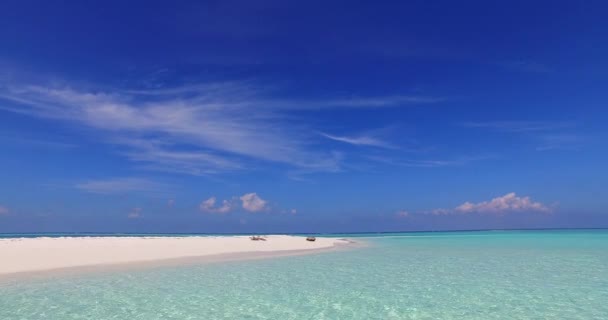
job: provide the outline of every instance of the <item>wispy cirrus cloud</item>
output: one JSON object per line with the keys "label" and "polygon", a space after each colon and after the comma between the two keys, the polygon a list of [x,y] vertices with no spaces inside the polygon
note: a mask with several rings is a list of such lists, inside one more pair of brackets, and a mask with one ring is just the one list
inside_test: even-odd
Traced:
{"label": "wispy cirrus cloud", "polygon": [[553,68],[545,64],[530,60],[525,59],[516,60],[504,61],[498,63],[498,65],[510,70],[523,72],[534,73],[548,73],[553,71]]}
{"label": "wispy cirrus cloud", "polygon": [[539,142],[538,146],[536,148],[537,151],[546,151],[558,149],[574,149],[581,145],[581,144],[585,142],[585,137],[578,134],[566,133],[547,133],[538,136],[537,138]]}
{"label": "wispy cirrus cloud", "polygon": [[[107,140],[126,147],[126,153],[130,159],[149,163],[154,168],[162,168],[169,164],[168,169],[177,172],[199,174],[211,173],[239,168],[242,166],[230,158],[237,156],[286,163],[299,167],[308,167],[323,163],[330,167],[339,165],[327,161],[329,155],[305,149],[302,141],[298,139],[299,129],[285,130],[280,121],[274,121],[278,116],[256,111],[255,105],[237,106],[233,98],[220,99],[215,92],[209,95],[202,93],[192,98],[175,98],[163,96],[159,99],[144,102],[133,96],[116,94],[80,92],[69,88],[57,89],[30,86],[11,91],[11,99],[26,106],[10,108],[11,111],[47,118],[70,121],[103,131]],[[153,136],[156,143],[148,143]]]}
{"label": "wispy cirrus cloud", "polygon": [[384,156],[370,155],[365,157],[372,161],[389,165],[405,167],[422,168],[448,167],[451,166],[461,166],[473,162],[496,158],[496,156],[492,155],[463,156],[444,159],[396,159]]}
{"label": "wispy cirrus cloud", "polygon": [[564,122],[534,121],[487,121],[483,122],[466,122],[461,124],[466,127],[491,129],[498,131],[518,133],[539,132],[543,132],[571,128],[575,126],[575,123]]}
{"label": "wispy cirrus cloud", "polygon": [[146,192],[148,193],[155,192],[153,193],[166,191],[169,187],[168,185],[152,181],[147,179],[127,177],[128,178],[115,178],[95,180],[91,180],[76,184],[75,187],[80,190],[91,193],[104,194],[121,194],[135,192]]}
{"label": "wispy cirrus cloud", "polygon": [[463,123],[462,126],[472,128],[478,128],[496,131],[497,132],[516,134],[529,139],[535,143],[537,151],[544,151],[557,149],[572,148],[579,146],[585,139],[581,134],[575,131],[577,123],[569,122],[533,121],[489,121],[487,122],[471,122]]}
{"label": "wispy cirrus cloud", "polygon": [[320,134],[324,137],[328,139],[348,144],[359,146],[367,146],[383,148],[392,149],[396,149],[396,147],[388,142],[381,140],[375,137],[369,135],[351,136],[341,136],[329,134],[321,132]]}
{"label": "wispy cirrus cloud", "polygon": [[477,214],[484,214],[500,216],[516,212],[531,213],[552,213],[552,208],[540,202],[534,201],[528,196],[521,197],[516,195],[516,193],[512,192],[502,196],[496,197],[490,200],[475,203],[467,201],[452,209],[439,208],[423,212],[424,214],[439,215]]}
{"label": "wispy cirrus cloud", "polygon": [[214,153],[190,149],[186,150],[175,147],[172,143],[168,143],[162,140],[151,138],[151,139],[127,137],[116,138],[110,141],[129,148],[121,152],[125,157],[134,162],[142,164],[142,168],[158,171],[170,172],[183,174],[196,175],[196,176],[214,174],[227,171],[232,171],[244,169],[245,165],[237,157],[228,155],[218,155]]}
{"label": "wispy cirrus cloud", "polygon": [[76,144],[64,143],[65,142],[47,140],[34,138],[12,137],[4,135],[6,136],[0,137],[0,144],[6,143],[15,145],[19,146],[23,146],[39,148],[44,149],[70,149],[78,147]]}
{"label": "wispy cirrus cloud", "polygon": [[[67,122],[93,129],[102,135],[102,141],[119,146],[126,157],[145,168],[197,175],[202,175],[244,169],[251,159],[286,164],[303,171],[336,171],[341,165],[332,150],[310,147],[310,140],[314,138],[314,130],[303,124],[294,124],[285,113],[291,110],[307,110],[350,107],[355,108],[371,108],[412,104],[436,103],[441,99],[398,95],[384,97],[336,98],[324,100],[287,100],[266,98],[264,89],[245,82],[228,82],[224,83],[199,84],[152,90],[87,90],[66,86],[16,85],[0,85],[0,99],[11,102],[0,105],[1,110],[42,118]],[[380,145],[380,141],[360,139],[350,142]]]}
{"label": "wispy cirrus cloud", "polygon": [[420,104],[432,104],[442,102],[447,99],[440,97],[409,95],[393,95],[391,96],[367,97],[356,97],[337,99],[332,99],[324,101],[318,101],[315,103],[310,102],[300,105],[304,106],[308,105],[312,108],[317,108],[321,107],[326,108],[370,108],[391,107],[395,107]]}

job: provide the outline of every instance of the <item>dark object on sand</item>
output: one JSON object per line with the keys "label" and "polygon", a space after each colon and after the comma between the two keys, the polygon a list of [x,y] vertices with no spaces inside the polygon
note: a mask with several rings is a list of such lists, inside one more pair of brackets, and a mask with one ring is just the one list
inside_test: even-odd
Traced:
{"label": "dark object on sand", "polygon": [[307,237],[306,240],[308,241],[312,241],[312,242],[316,241],[316,238],[314,237]]}
{"label": "dark object on sand", "polygon": [[251,236],[250,239],[254,241],[266,241],[266,239],[262,236]]}

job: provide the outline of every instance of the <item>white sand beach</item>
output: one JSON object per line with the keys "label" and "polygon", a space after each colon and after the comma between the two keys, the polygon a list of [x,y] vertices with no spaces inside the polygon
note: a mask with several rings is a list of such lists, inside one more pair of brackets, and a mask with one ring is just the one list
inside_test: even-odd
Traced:
{"label": "white sand beach", "polygon": [[311,253],[321,249],[328,249],[349,242],[333,238],[318,238],[313,242],[306,241],[306,237],[279,235],[266,236],[267,241],[252,241],[247,236],[189,237],[96,237],[26,238],[0,239],[0,275],[8,275],[17,273],[46,271],[65,268],[103,266],[159,261],[171,259],[220,256],[233,261],[235,256],[250,253],[263,253],[267,256],[280,255],[288,252]]}

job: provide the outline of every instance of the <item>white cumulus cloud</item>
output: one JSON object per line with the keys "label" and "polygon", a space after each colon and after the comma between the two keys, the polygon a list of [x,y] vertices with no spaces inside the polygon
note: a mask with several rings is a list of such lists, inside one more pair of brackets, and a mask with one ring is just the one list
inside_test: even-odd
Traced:
{"label": "white cumulus cloud", "polygon": [[127,217],[131,219],[135,219],[143,217],[142,216],[142,209],[138,207],[134,208],[129,212],[129,213]]}
{"label": "white cumulus cloud", "polygon": [[256,194],[258,193],[249,193],[239,197],[242,202],[242,206],[246,211],[253,212],[258,212],[263,210],[267,208],[267,201],[261,198]]}
{"label": "white cumulus cloud", "polygon": [[397,217],[402,218],[406,218],[410,216],[410,213],[408,211],[404,210],[399,210],[396,214]]}
{"label": "white cumulus cloud", "polygon": [[452,209],[440,208],[418,212],[422,214],[440,216],[445,216],[463,214],[489,214],[498,216],[516,212],[524,212],[550,213],[552,212],[552,208],[540,202],[535,202],[528,196],[521,197],[516,195],[516,193],[512,192],[486,201],[475,203],[467,201]]}
{"label": "white cumulus cloud", "polygon": [[297,209],[294,208],[290,209],[280,209],[271,207],[269,201],[262,198],[255,192],[252,192],[237,196],[232,197],[228,200],[222,200],[221,202],[214,196],[211,197],[201,202],[199,208],[202,212],[209,213],[223,213],[236,212],[241,210],[252,213],[261,212],[289,214],[293,215],[297,214]]}
{"label": "white cumulus cloud", "polygon": [[211,197],[201,202],[201,203],[199,207],[202,212],[213,213],[228,213],[232,208],[232,204],[231,202],[227,200],[223,200],[221,206],[216,206],[217,201],[216,197]]}
{"label": "white cumulus cloud", "polygon": [[528,196],[520,197],[513,192],[511,192],[503,196],[497,197],[489,201],[485,201],[477,203],[466,202],[455,208],[455,212],[466,213],[492,213],[499,214],[512,211],[545,212],[546,213],[552,211],[549,207],[539,202],[534,202]]}

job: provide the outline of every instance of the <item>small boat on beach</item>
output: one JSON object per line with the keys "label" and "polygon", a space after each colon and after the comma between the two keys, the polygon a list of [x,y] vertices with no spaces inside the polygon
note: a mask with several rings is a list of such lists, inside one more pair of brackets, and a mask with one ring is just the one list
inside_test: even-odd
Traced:
{"label": "small boat on beach", "polygon": [[311,241],[312,242],[316,241],[316,237],[308,237],[307,236],[306,241]]}

